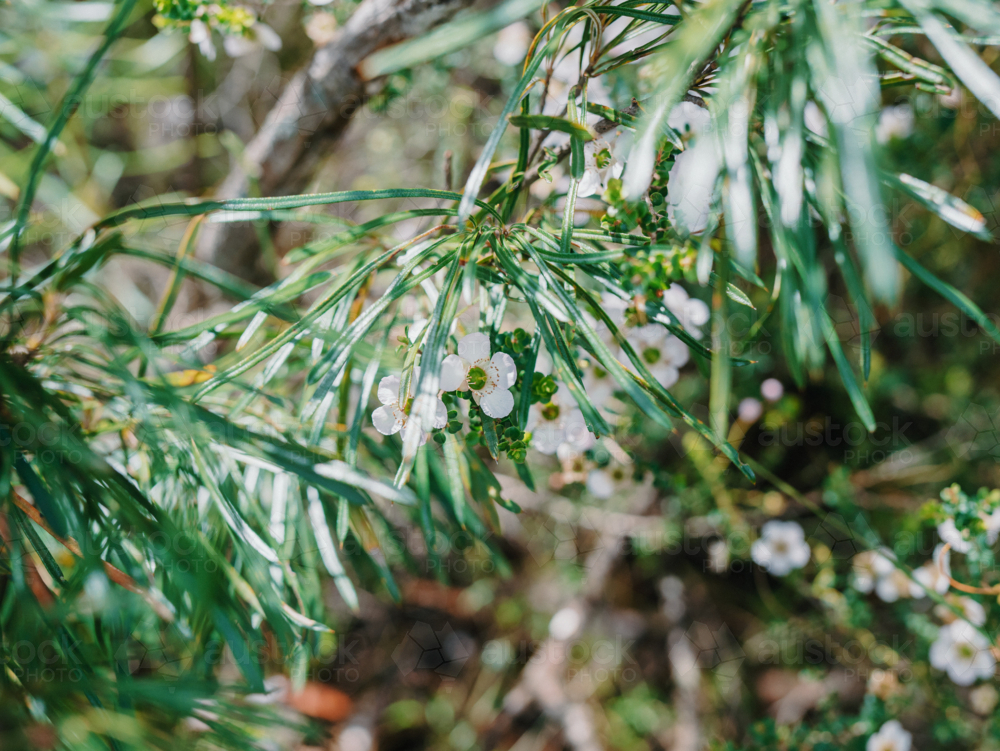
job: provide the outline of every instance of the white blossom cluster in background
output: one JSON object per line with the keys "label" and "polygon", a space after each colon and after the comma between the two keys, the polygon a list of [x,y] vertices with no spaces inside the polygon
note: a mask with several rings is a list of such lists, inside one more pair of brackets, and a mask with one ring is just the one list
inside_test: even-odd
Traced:
{"label": "white blossom cluster in background", "polygon": [[[852,562],[851,585],[861,593],[875,593],[883,602],[892,603],[906,597],[919,598],[928,597],[930,592],[948,596],[932,610],[944,623],[931,647],[929,657],[931,666],[945,673],[956,685],[969,686],[978,680],[993,678],[997,662],[990,641],[979,629],[986,623],[986,611],[982,604],[971,597],[948,595],[951,585],[950,552],[942,543],[935,548],[932,559],[914,570],[912,579],[898,566],[893,552],[885,548],[857,553]],[[764,523],[760,537],[751,546],[752,560],[774,576],[783,577],[808,564],[811,552],[802,527],[797,522],[772,520]],[[872,739],[877,739],[875,747],[870,740],[868,748],[909,748],[909,734],[887,724]],[[944,531],[948,535],[953,525]]]}
{"label": "white blossom cluster in background", "polygon": [[[902,598],[926,598],[932,593],[946,595],[945,604],[938,604],[933,611],[944,623],[931,647],[929,656],[932,667],[945,672],[954,683],[964,686],[993,676],[996,664],[989,640],[977,629],[986,623],[986,611],[982,604],[971,597],[948,595],[951,585],[950,551],[942,543],[935,548],[932,558],[914,570],[912,579],[897,565],[895,555],[888,549],[863,551],[854,557],[851,585],[862,593],[875,593],[883,602],[892,603]],[[953,524],[944,526],[943,540],[958,533]]]}

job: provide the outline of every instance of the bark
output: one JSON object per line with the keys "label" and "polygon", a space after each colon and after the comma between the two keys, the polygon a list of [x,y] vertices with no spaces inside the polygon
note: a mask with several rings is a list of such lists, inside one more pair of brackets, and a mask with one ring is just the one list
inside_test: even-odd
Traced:
{"label": "bark", "polygon": [[[366,0],[330,42],[315,52],[308,65],[294,76],[244,152],[242,163],[252,170],[262,196],[296,194],[305,189],[321,161],[364,101],[365,86],[356,69],[365,58],[382,47],[419,35],[451,17],[459,10],[472,4],[472,0]],[[196,252],[196,256],[241,277],[259,281],[268,274],[259,266],[259,249],[254,228],[249,222],[208,224],[202,230]],[[250,177],[240,165],[235,165],[214,196],[223,200],[246,196],[250,185]]]}

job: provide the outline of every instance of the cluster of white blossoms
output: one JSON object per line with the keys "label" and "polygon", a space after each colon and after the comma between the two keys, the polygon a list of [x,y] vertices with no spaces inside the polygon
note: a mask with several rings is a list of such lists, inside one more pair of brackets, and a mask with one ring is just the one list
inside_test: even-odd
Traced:
{"label": "cluster of white blossoms", "polygon": [[761,537],[756,540],[751,547],[751,556],[753,561],[775,576],[786,576],[794,570],[804,567],[810,559],[811,550],[805,539],[804,530],[797,522],[772,520],[763,525]]}
{"label": "cluster of white blossoms", "polygon": [[[980,603],[969,597],[948,595],[947,606],[938,605],[933,612],[945,622],[931,647],[929,657],[932,666],[946,673],[955,684],[969,686],[977,680],[992,677],[996,664],[990,642],[977,628],[986,622],[986,611]],[[851,583],[854,588],[863,593],[874,592],[881,600],[891,603],[905,597],[924,598],[932,591],[940,595],[948,594],[951,584],[950,553],[942,543],[935,548],[932,558],[913,571],[913,581],[896,566],[894,553],[887,549],[865,551],[854,556]],[[877,745],[877,749],[897,747]],[[962,617],[956,617],[955,609]]]}
{"label": "cluster of white blossoms", "polygon": [[[938,535],[945,543],[949,543],[955,552],[963,554],[970,552],[973,546],[969,529],[959,531],[953,518],[949,518],[937,526]],[[994,545],[1000,537],[1000,508],[989,514],[984,512],[980,513],[979,517],[985,527],[987,544]]]}
{"label": "cluster of white blossoms", "polygon": [[[515,402],[509,388],[514,386],[517,376],[516,367],[510,355],[499,351],[490,358],[490,340],[484,333],[471,333],[458,342],[457,355],[449,355],[442,360],[439,385],[442,391],[471,391],[471,396],[489,418],[500,419],[510,414]],[[386,376],[380,381],[377,393],[381,406],[372,412],[372,421],[377,430],[384,435],[392,435],[402,430],[405,436],[412,423],[409,416],[413,385],[419,382],[419,367],[416,367],[410,382],[410,394],[400,394],[401,380],[398,376]],[[448,422],[448,409],[438,396],[432,427],[436,429],[444,428]],[[421,443],[426,441],[426,432],[421,438]]]}
{"label": "cluster of white blossoms", "polygon": [[[641,358],[659,384],[665,388],[671,388],[679,379],[680,369],[688,363],[690,356],[688,346],[661,324],[653,323],[637,326],[629,326],[626,317],[630,303],[606,292],[602,298],[602,307],[623,334],[626,340]],[[674,283],[664,292],[662,303],[673,314],[684,329],[696,339],[702,338],[702,328],[710,319],[710,309],[702,300],[690,297],[686,290],[678,283]],[[614,382],[603,369],[591,368],[585,377],[585,386],[594,403],[599,406],[614,390]],[[618,353],[619,361],[626,363],[630,360],[622,347]],[[605,341],[612,347],[615,343],[610,332],[606,332]],[[602,330],[601,326],[594,322],[595,328]]]}
{"label": "cluster of white blossoms", "polygon": [[915,569],[912,580],[895,565],[895,555],[887,549],[865,551],[854,556],[851,583],[854,588],[865,594],[873,592],[883,601],[890,603],[906,597],[921,598],[926,597],[929,590],[943,595],[950,589],[950,553],[944,550],[944,545],[937,545],[931,559]]}

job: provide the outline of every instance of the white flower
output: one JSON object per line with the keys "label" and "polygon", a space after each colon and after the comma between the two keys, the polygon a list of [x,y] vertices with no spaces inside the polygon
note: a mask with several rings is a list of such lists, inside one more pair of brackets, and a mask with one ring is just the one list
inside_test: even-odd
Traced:
{"label": "white flower", "polygon": [[973,545],[968,538],[968,530],[962,531],[958,530],[953,519],[949,518],[939,525],[937,529],[940,538],[946,543],[950,543],[953,550],[959,553],[967,553],[972,550]]}
{"label": "white flower", "polygon": [[893,570],[887,575],[877,580],[875,586],[875,592],[878,597],[885,602],[890,603],[897,601],[901,597],[909,596],[912,590],[913,582],[900,570],[894,567]]}
{"label": "white flower", "polygon": [[622,487],[630,482],[631,474],[626,467],[616,462],[611,462],[606,467],[592,470],[588,473],[586,483],[587,490],[594,496],[601,499],[609,499],[619,493]]}
{"label": "white flower", "polygon": [[761,394],[768,402],[776,402],[782,398],[784,391],[782,383],[778,380],[774,378],[769,378],[762,382],[761,387]]}
{"label": "white flower", "polygon": [[867,550],[860,553],[855,556],[852,562],[853,567],[851,581],[852,586],[859,591],[866,594],[872,592],[880,580],[890,575],[895,569],[892,560],[880,551]]}
{"label": "white flower", "polygon": [[682,101],[671,111],[667,121],[668,125],[679,133],[682,137],[707,131],[711,123],[711,116],[707,109],[688,101]]}
{"label": "white flower", "polygon": [[769,521],[762,527],[762,536],[754,542],[751,548],[751,558],[774,576],[787,576],[792,570],[804,567],[810,558],[810,546],[806,543],[803,528],[795,521]]}
{"label": "white flower", "polygon": [[613,376],[607,371],[603,369],[599,363],[592,361],[583,373],[583,381],[584,389],[594,405],[600,410],[604,410],[618,386]]}
{"label": "white flower", "polygon": [[212,39],[211,29],[202,21],[197,19],[192,21],[189,34],[189,41],[197,45],[204,57],[211,61],[216,60],[216,51]]}
{"label": "white flower", "polygon": [[887,107],[881,111],[879,119],[875,129],[876,138],[879,143],[886,143],[893,138],[906,138],[913,131],[914,116],[912,108],[907,104]]}
{"label": "white flower", "polygon": [[440,386],[444,391],[471,390],[474,399],[486,415],[495,419],[503,418],[510,414],[514,406],[514,398],[509,390],[517,380],[516,367],[510,355],[499,352],[490,357],[490,342],[488,336],[479,332],[465,335],[458,345],[458,355],[448,355],[441,364]]}
{"label": "white flower", "polygon": [[[985,624],[986,620],[986,612],[983,605],[969,597],[956,597],[950,599],[951,603],[959,610],[965,620],[975,626],[981,626]],[[942,605],[938,605],[935,609],[935,613],[944,619],[952,622],[955,618],[954,612]]]}
{"label": "white flower", "polygon": [[709,321],[711,313],[706,303],[699,299],[690,297],[685,289],[679,283],[673,283],[664,293],[662,300],[664,304],[678,319],[683,327],[690,333],[697,338],[701,337],[700,327]]}
{"label": "white flower", "polygon": [[530,408],[526,429],[531,435],[531,446],[542,453],[550,455],[554,454],[566,443],[566,448],[577,453],[582,453],[594,445],[596,438],[588,429],[582,413],[573,401],[568,391],[561,384],[548,404],[536,403]]}
{"label": "white flower", "polygon": [[188,40],[193,44],[197,44],[199,49],[204,56],[210,60],[215,60],[215,46],[212,42],[212,31],[205,22],[195,19],[191,24],[191,30],[188,34]]}
{"label": "white flower", "polygon": [[866,745],[866,751],[910,751],[912,739],[912,734],[905,730],[897,720],[890,720],[882,725],[878,732],[870,736]]}
{"label": "white flower", "polygon": [[956,620],[940,629],[938,637],[931,647],[929,655],[931,665],[940,670],[946,671],[950,679],[955,683],[962,686],[970,685],[980,678],[985,679],[993,676],[996,662],[987,639],[974,626],[963,620]]}
{"label": "white flower", "polygon": [[932,590],[940,594],[944,594],[950,589],[950,551],[942,556],[943,544],[938,544],[935,549],[931,559],[913,571],[916,582],[911,585],[911,594],[915,597],[924,597],[927,590]]}
{"label": "white flower", "polygon": [[532,39],[533,35],[528,25],[524,21],[519,21],[508,26],[500,31],[493,49],[493,56],[504,65],[513,66],[522,62]]}
{"label": "white flower", "polygon": [[223,36],[223,46],[227,54],[233,58],[245,56],[261,48],[271,51],[279,51],[282,46],[282,41],[279,35],[268,25],[257,21],[249,30],[249,36],[234,34],[228,34]]}
{"label": "white flower", "polygon": [[679,369],[687,363],[690,355],[687,346],[678,338],[670,334],[668,329],[658,323],[632,328],[625,337],[648,367],[652,375],[665,389],[675,384],[679,378]]}
{"label": "white flower", "polygon": [[711,208],[715,194],[715,186],[721,163],[714,139],[709,136],[702,136],[690,147],[677,155],[669,173],[667,189],[667,214],[671,223],[689,234],[698,234],[706,229]]}
{"label": "white flower", "polygon": [[[372,421],[377,430],[384,435],[392,435],[404,429],[404,441],[407,430],[411,424],[407,410],[408,397],[401,404],[399,391],[401,384],[401,380],[397,375],[383,377],[378,385],[377,396],[382,406],[374,410],[372,414]],[[438,429],[443,428],[447,423],[447,406],[438,398],[434,417],[433,428]],[[415,368],[411,381],[411,388],[417,382],[419,375],[419,369]],[[421,438],[421,444],[426,440],[426,433]]]}
{"label": "white flower", "polygon": [[1000,698],[996,689],[992,686],[988,684],[983,684],[970,691],[969,698],[972,709],[978,714],[985,716],[991,714],[997,703]]}
{"label": "white flower", "polygon": [[622,158],[631,142],[631,138],[619,138],[619,131],[615,131],[613,135],[600,136],[584,145],[585,171],[578,187],[577,197],[586,197],[603,191],[607,186],[607,180],[614,178],[620,178],[624,168]]}
{"label": "white flower", "polygon": [[740,401],[738,408],[738,416],[740,421],[747,423],[754,423],[763,414],[763,407],[760,401],[751,397],[747,397]]}
{"label": "white flower", "polygon": [[1000,507],[990,514],[982,513],[980,516],[986,529],[987,537],[987,541],[990,546],[994,545],[1000,535]]}

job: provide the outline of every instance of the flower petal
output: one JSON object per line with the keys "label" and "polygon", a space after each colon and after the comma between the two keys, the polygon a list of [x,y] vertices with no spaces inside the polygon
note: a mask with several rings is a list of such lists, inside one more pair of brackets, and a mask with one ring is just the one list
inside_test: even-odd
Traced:
{"label": "flower petal", "polygon": [[503,389],[509,389],[516,383],[517,375],[516,367],[513,358],[507,353],[499,352],[494,354],[491,360],[491,365],[495,368],[496,376],[496,384]]}
{"label": "flower petal", "polygon": [[448,420],[447,407],[439,397],[437,400],[436,409],[433,422],[433,428],[438,429],[444,428],[447,424]]}
{"label": "flower petal", "polygon": [[663,388],[668,389],[676,383],[679,379],[679,371],[674,367],[669,365],[658,364],[650,367],[650,372]]}
{"label": "flower petal", "polygon": [[497,387],[492,393],[483,395],[480,401],[480,406],[485,414],[495,419],[499,419],[505,417],[511,413],[514,405],[514,398],[509,390]]}
{"label": "flower petal", "polygon": [[377,396],[381,404],[386,405],[394,404],[398,403],[401,380],[398,376],[393,375],[384,377],[380,380],[377,392]]}
{"label": "flower petal", "polygon": [[397,417],[397,412],[402,413],[398,409],[388,405],[375,409],[372,414],[372,421],[377,430],[384,435],[392,435],[398,432],[402,427],[403,421]]}
{"label": "flower petal", "polygon": [[587,168],[578,186],[578,197],[584,197],[592,195],[598,192],[601,187],[601,177],[599,171],[595,168]]}
{"label": "flower petal", "polygon": [[668,336],[661,345],[663,352],[663,358],[676,368],[680,368],[688,363],[690,356],[689,349],[685,343],[675,336]]}
{"label": "flower petal", "polygon": [[596,438],[587,427],[585,419],[582,413],[579,409],[573,409],[567,417],[564,423],[565,441],[575,450],[581,452],[588,450],[595,444]]}
{"label": "flower petal", "polygon": [[542,422],[540,426],[532,432],[531,446],[541,453],[549,455],[556,453],[559,446],[563,441],[565,437],[565,433],[560,425],[553,422],[546,423]]}
{"label": "flower petal", "polygon": [[466,378],[470,365],[468,361],[456,355],[449,355],[442,361],[440,375],[440,386],[443,391],[453,391],[459,389],[462,385]]}
{"label": "flower petal", "polygon": [[605,470],[592,470],[588,475],[586,482],[587,490],[594,496],[605,500],[613,496],[615,488],[614,483],[610,475]]}
{"label": "flower petal", "polygon": [[472,362],[482,359],[488,359],[490,356],[490,340],[488,336],[479,332],[466,335],[458,344],[458,356],[465,360]]}

